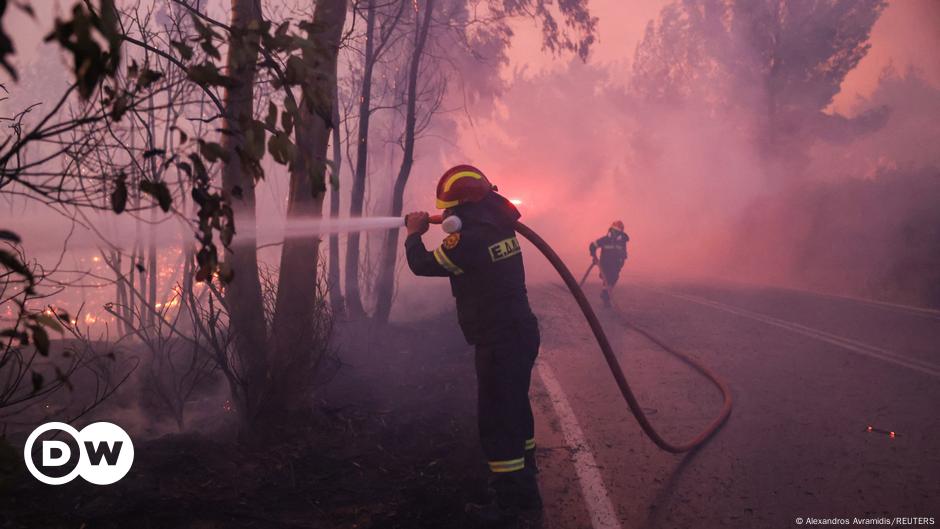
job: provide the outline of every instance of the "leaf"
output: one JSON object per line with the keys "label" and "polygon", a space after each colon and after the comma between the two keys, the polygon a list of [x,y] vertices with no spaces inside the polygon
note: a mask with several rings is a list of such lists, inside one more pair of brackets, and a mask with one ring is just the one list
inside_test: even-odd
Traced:
{"label": "leaf", "polygon": [[207,55],[221,61],[221,55],[217,47],[213,45],[211,41],[206,40],[201,42],[200,46]]}
{"label": "leaf", "polygon": [[193,48],[183,42],[172,40],[170,42],[172,46],[176,49],[183,61],[187,61],[192,59],[193,55]]}
{"label": "leaf", "polygon": [[234,278],[235,274],[234,270],[228,262],[224,262],[219,264],[218,269],[218,276],[220,281],[224,284],[229,284]]}
{"label": "leaf", "polygon": [[191,165],[186,162],[179,162],[176,166],[190,178],[192,178],[193,174]]}
{"label": "leaf", "polygon": [[187,70],[187,74],[190,79],[198,84],[205,86],[220,86],[230,88],[235,85],[234,79],[221,74],[216,66],[210,62],[206,62],[191,67]]}
{"label": "leaf", "polygon": [[194,27],[199,34],[199,37],[203,40],[211,40],[218,36],[210,27],[203,23],[200,19],[195,13],[191,13],[191,18]]}
{"label": "leaf", "polygon": [[307,67],[299,56],[293,54],[287,61],[284,75],[287,85],[295,85],[304,83],[307,77]]}
{"label": "leaf", "polygon": [[146,272],[146,268],[140,262],[136,262],[138,263],[135,263],[135,267],[139,273],[144,273]]}
{"label": "leaf", "polygon": [[158,149],[154,148],[156,149],[151,149],[143,152],[142,156],[145,159],[160,155],[166,155],[166,149]]}
{"label": "leaf", "polygon": [[64,330],[55,317],[49,314],[44,313],[40,313],[35,316],[35,320],[40,324],[48,328],[57,332],[62,333]]}
{"label": "leaf", "polygon": [[17,256],[5,250],[0,249],[0,263],[8,269],[22,276],[32,282],[33,276],[32,272],[21,262]]}
{"label": "leaf", "polygon": [[32,382],[32,393],[37,393],[43,388],[44,378],[42,374],[36,371],[32,371],[32,376],[31,374]]}
{"label": "leaf", "polygon": [[145,90],[165,75],[161,72],[153,70],[148,68],[144,68],[139,75],[136,85],[137,91]]}
{"label": "leaf", "polygon": [[130,100],[128,94],[122,94],[114,100],[112,105],[111,116],[114,121],[120,121],[125,113],[126,113],[129,107]]}
{"label": "leaf", "polygon": [[50,348],[50,339],[45,329],[39,325],[30,325],[29,328],[32,333],[32,340],[39,354],[43,356],[48,356]]}
{"label": "leaf", "polygon": [[200,153],[205,159],[211,163],[213,163],[219,160],[228,161],[228,154],[220,144],[215,142],[207,142],[202,139],[198,140],[200,148]]}
{"label": "leaf", "polygon": [[118,214],[122,213],[125,210],[128,196],[127,186],[124,178],[119,178],[116,183],[114,191],[111,194],[111,206],[113,211]]}
{"label": "leaf", "polygon": [[172,203],[172,196],[165,182],[160,182],[148,180],[145,180],[140,183],[140,190],[144,193],[150,195],[156,199],[160,207],[164,212],[168,212],[170,210]]}
{"label": "leaf", "polygon": [[17,234],[13,232],[8,230],[4,230],[0,229],[0,240],[6,240],[11,242],[15,244],[19,244],[21,242],[21,238]]}
{"label": "leaf", "polygon": [[281,115],[282,127],[286,134],[291,134],[292,130],[293,130],[294,118],[296,110],[292,111],[285,109]]}
{"label": "leaf", "polygon": [[235,233],[234,226],[227,225],[221,229],[219,233],[220,240],[227,249],[231,244]]}
{"label": "leaf", "polygon": [[282,133],[278,133],[271,136],[268,142],[268,149],[275,161],[281,164],[285,165],[289,163],[294,159],[295,147],[286,134]]}
{"label": "leaf", "polygon": [[268,114],[265,120],[265,125],[269,130],[273,130],[276,127],[278,114],[276,105],[272,102],[269,102]]}

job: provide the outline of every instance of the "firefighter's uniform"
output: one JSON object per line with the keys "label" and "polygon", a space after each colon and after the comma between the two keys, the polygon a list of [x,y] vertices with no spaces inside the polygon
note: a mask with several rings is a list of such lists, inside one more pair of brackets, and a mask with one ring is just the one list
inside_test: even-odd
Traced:
{"label": "firefighter's uniform", "polygon": [[534,474],[534,424],[528,393],[532,368],[539,350],[540,338],[537,321],[528,303],[521,249],[513,225],[520,215],[510,202],[493,191],[478,202],[462,204],[447,211],[459,216],[462,222],[461,230],[446,237],[441,245],[431,251],[427,250],[419,233],[409,235],[405,242],[408,265],[417,276],[449,276],[453,295],[456,299],[459,323],[467,341],[475,347],[475,360],[478,383],[478,418],[481,443],[494,479],[492,483],[500,503],[514,502],[523,506],[540,501]]}
{"label": "firefighter's uniform", "polygon": [[606,302],[609,295],[609,291],[618,281],[620,272],[627,257],[627,244],[630,240],[628,235],[621,229],[612,227],[605,236],[590,243],[589,250],[593,258],[597,259],[597,249],[601,251],[599,262],[601,273],[605,288],[602,292],[602,296]]}

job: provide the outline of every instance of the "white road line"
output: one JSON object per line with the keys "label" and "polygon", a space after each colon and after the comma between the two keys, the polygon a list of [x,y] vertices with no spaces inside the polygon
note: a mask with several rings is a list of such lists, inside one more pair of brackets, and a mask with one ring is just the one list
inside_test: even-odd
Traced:
{"label": "white road line", "polygon": [[928,375],[940,378],[940,366],[916,359],[906,357],[884,349],[799,324],[743,309],[731,306],[715,301],[695,296],[657,289],[652,289],[660,293],[734,314],[745,317],[811,337],[821,341],[835,345],[852,352],[918,371]]}
{"label": "white road line", "polygon": [[813,295],[820,297],[849,301],[881,308],[894,312],[924,317],[929,319],[940,320],[940,311],[933,309],[888,302],[863,298],[798,289],[787,289],[802,293]]}
{"label": "white road line", "polygon": [[574,465],[584,500],[590,516],[593,529],[622,529],[617,517],[590,447],[586,441],[584,434],[566,397],[551,368],[544,360],[539,360],[536,368],[551,401],[556,415],[559,419],[566,444],[572,449]]}

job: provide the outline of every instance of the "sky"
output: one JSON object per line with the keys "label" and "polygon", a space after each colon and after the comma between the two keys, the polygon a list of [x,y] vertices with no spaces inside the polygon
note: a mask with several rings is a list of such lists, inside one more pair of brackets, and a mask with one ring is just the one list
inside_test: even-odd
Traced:
{"label": "sky", "polygon": [[[867,96],[873,91],[884,68],[892,65],[901,72],[911,66],[920,69],[928,80],[940,87],[940,58],[936,55],[940,47],[940,0],[892,0],[873,29],[869,53],[847,77],[832,109],[839,112],[850,112],[852,106],[859,96]],[[590,61],[595,64],[610,66],[612,82],[623,83],[627,81],[636,45],[642,38],[648,22],[656,18],[662,7],[670,2],[664,0],[590,0],[589,6],[594,16],[598,17],[598,40],[591,54]],[[521,22],[516,25],[516,36],[510,52],[510,63],[504,75],[510,80],[516,75],[524,76],[562,67],[564,63],[541,50],[539,30],[533,23]]]}

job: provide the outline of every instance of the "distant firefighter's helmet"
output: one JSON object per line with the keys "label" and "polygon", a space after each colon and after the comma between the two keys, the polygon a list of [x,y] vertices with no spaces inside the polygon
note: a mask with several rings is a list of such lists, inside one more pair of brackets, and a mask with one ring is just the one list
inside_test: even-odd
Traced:
{"label": "distant firefighter's helmet", "polygon": [[624,224],[621,220],[616,220],[611,224],[611,228],[614,228],[622,232],[624,231]]}
{"label": "distant firefighter's helmet", "polygon": [[438,209],[445,209],[468,203],[477,202],[483,199],[494,187],[480,170],[470,165],[457,165],[444,173],[439,181],[436,194],[437,198],[436,205]]}

